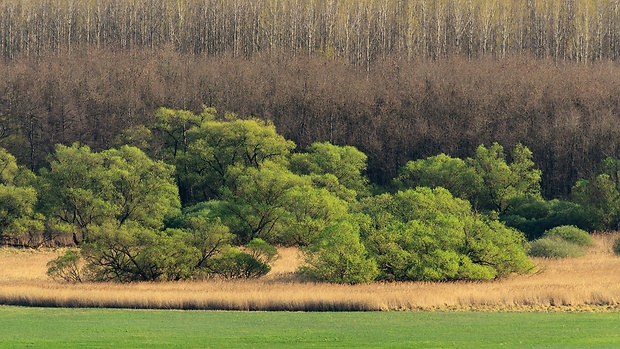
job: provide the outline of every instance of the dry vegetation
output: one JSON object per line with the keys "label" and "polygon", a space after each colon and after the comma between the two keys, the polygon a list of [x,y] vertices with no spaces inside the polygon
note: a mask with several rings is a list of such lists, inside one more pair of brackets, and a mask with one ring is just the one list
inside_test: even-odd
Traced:
{"label": "dry vegetation", "polygon": [[170,308],[175,309],[289,310],[329,311],[334,310],[537,310],[545,311],[562,310],[620,310],[620,259],[610,251],[614,235],[596,235],[596,245],[585,257],[561,260],[535,259],[540,269],[531,275],[517,276],[495,282],[465,283],[378,283],[352,286],[306,282],[292,274],[301,261],[296,249],[280,249],[281,256],[270,275],[260,280],[246,281],[211,281],[125,284],[100,283],[70,284],[53,282],[45,276],[46,262],[57,255],[59,251],[18,251],[10,249],[0,250],[0,303],[7,304],[41,306],[86,307]]}

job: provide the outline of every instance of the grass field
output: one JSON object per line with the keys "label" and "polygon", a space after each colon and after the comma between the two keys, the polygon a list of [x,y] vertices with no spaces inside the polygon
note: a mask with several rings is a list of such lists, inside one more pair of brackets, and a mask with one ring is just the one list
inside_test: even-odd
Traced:
{"label": "grass field", "polygon": [[30,308],[1,306],[0,311],[0,348],[34,347],[39,348],[298,348],[526,348],[616,348],[620,346],[620,313],[596,313],[446,312],[339,312],[334,313],[268,312],[171,311],[155,310],[85,309]]}
{"label": "grass field", "polygon": [[55,282],[45,275],[45,264],[57,255],[58,251],[21,251],[10,249],[0,249],[0,304],[13,305],[64,307],[148,308],[222,310],[350,311],[359,310],[471,310],[512,311],[620,311],[620,259],[610,251],[614,235],[597,235],[596,244],[584,257],[559,260],[535,259],[539,270],[529,275],[518,275],[492,282],[424,283],[420,282],[400,283],[377,283],[354,286],[304,282],[292,273],[301,262],[295,249],[280,249],[281,257],[269,275],[258,280],[173,282],[124,284],[102,283],[71,284]]}

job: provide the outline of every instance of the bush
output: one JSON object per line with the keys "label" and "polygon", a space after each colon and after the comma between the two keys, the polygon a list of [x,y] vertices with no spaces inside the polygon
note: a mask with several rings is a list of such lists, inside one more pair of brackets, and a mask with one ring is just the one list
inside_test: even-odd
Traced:
{"label": "bush", "polygon": [[545,237],[531,242],[530,246],[529,255],[535,257],[558,258],[577,257],[585,255],[585,250],[580,246],[565,240],[559,237]]}
{"label": "bush", "polygon": [[47,263],[48,270],[46,274],[56,281],[77,282],[81,282],[84,281],[83,270],[80,265],[81,257],[76,250],[68,250],[65,254]]}
{"label": "bush", "polygon": [[591,229],[585,210],[578,204],[567,201],[563,201],[555,199],[548,201],[538,197],[531,197],[525,196],[511,200],[510,209],[503,213],[500,218],[506,225],[517,229],[524,233],[527,239],[531,241],[542,237],[544,232],[557,226],[570,225],[583,229]]}
{"label": "bush", "polygon": [[360,241],[359,228],[357,224],[345,220],[332,223],[322,231],[316,241],[304,250],[307,266],[301,267],[300,272],[314,279],[329,282],[354,284],[374,281],[379,272],[376,261],[369,257],[365,247]]}
{"label": "bush", "polygon": [[578,228],[574,226],[560,226],[546,231],[543,235],[543,237],[551,238],[556,237],[560,238],[564,240],[583,247],[588,246],[594,246],[594,241],[587,231]]}
{"label": "bush", "polygon": [[220,276],[227,279],[250,278],[260,277],[268,273],[272,269],[268,264],[261,261],[251,254],[241,251],[236,248],[231,248],[220,256],[211,260],[208,266],[212,274]]}

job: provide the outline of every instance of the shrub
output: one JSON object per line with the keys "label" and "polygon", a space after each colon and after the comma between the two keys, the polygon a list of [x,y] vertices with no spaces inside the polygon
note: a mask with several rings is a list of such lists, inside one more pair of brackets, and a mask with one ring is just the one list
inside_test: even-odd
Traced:
{"label": "shrub", "polygon": [[500,218],[506,225],[517,229],[524,233],[527,239],[531,241],[540,238],[544,232],[557,226],[572,225],[582,229],[590,229],[589,219],[583,207],[578,204],[567,201],[555,199],[548,201],[538,197],[525,196],[513,199],[510,203],[510,209],[503,213]]}
{"label": "shrub", "polygon": [[558,258],[577,257],[585,255],[585,251],[582,247],[558,237],[546,237],[533,241],[530,245],[529,255],[535,257]]}
{"label": "shrub", "polygon": [[272,269],[267,263],[263,262],[251,254],[242,251],[237,248],[231,248],[220,256],[210,261],[208,267],[212,274],[220,276],[227,279],[250,278],[260,277],[268,273]]}
{"label": "shrub", "polygon": [[569,242],[570,242],[579,246],[594,246],[594,241],[587,231],[578,228],[574,226],[560,226],[546,231],[543,235],[543,237],[554,238],[552,237],[557,237]]}
{"label": "shrub", "polygon": [[48,270],[46,274],[56,281],[77,282],[81,282],[85,280],[83,270],[80,265],[81,257],[77,250],[68,250],[65,254],[47,263]]}
{"label": "shrub", "polygon": [[352,284],[369,282],[374,281],[378,274],[377,264],[375,260],[369,257],[365,247],[360,241],[359,226],[351,222],[346,220],[332,223],[322,231],[316,241],[304,250],[307,266],[301,267],[300,272],[314,279],[331,282]]}

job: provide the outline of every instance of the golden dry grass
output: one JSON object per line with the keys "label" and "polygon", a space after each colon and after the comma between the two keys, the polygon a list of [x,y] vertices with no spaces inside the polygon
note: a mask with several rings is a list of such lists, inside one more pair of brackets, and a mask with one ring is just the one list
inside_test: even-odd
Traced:
{"label": "golden dry grass", "polygon": [[123,284],[103,283],[70,284],[54,282],[45,275],[47,261],[59,254],[55,251],[18,251],[0,248],[0,303],[43,306],[199,309],[268,310],[500,310],[539,310],[543,311],[562,310],[587,311],[620,310],[620,257],[614,256],[610,249],[614,235],[596,235],[596,244],[585,257],[560,260],[534,259],[540,269],[533,274],[522,276],[516,275],[506,279],[490,282],[424,283],[420,282],[400,283],[376,283],[356,286],[306,282],[293,275],[301,260],[296,249],[280,249],[281,256],[268,276],[260,280],[173,282]]}

